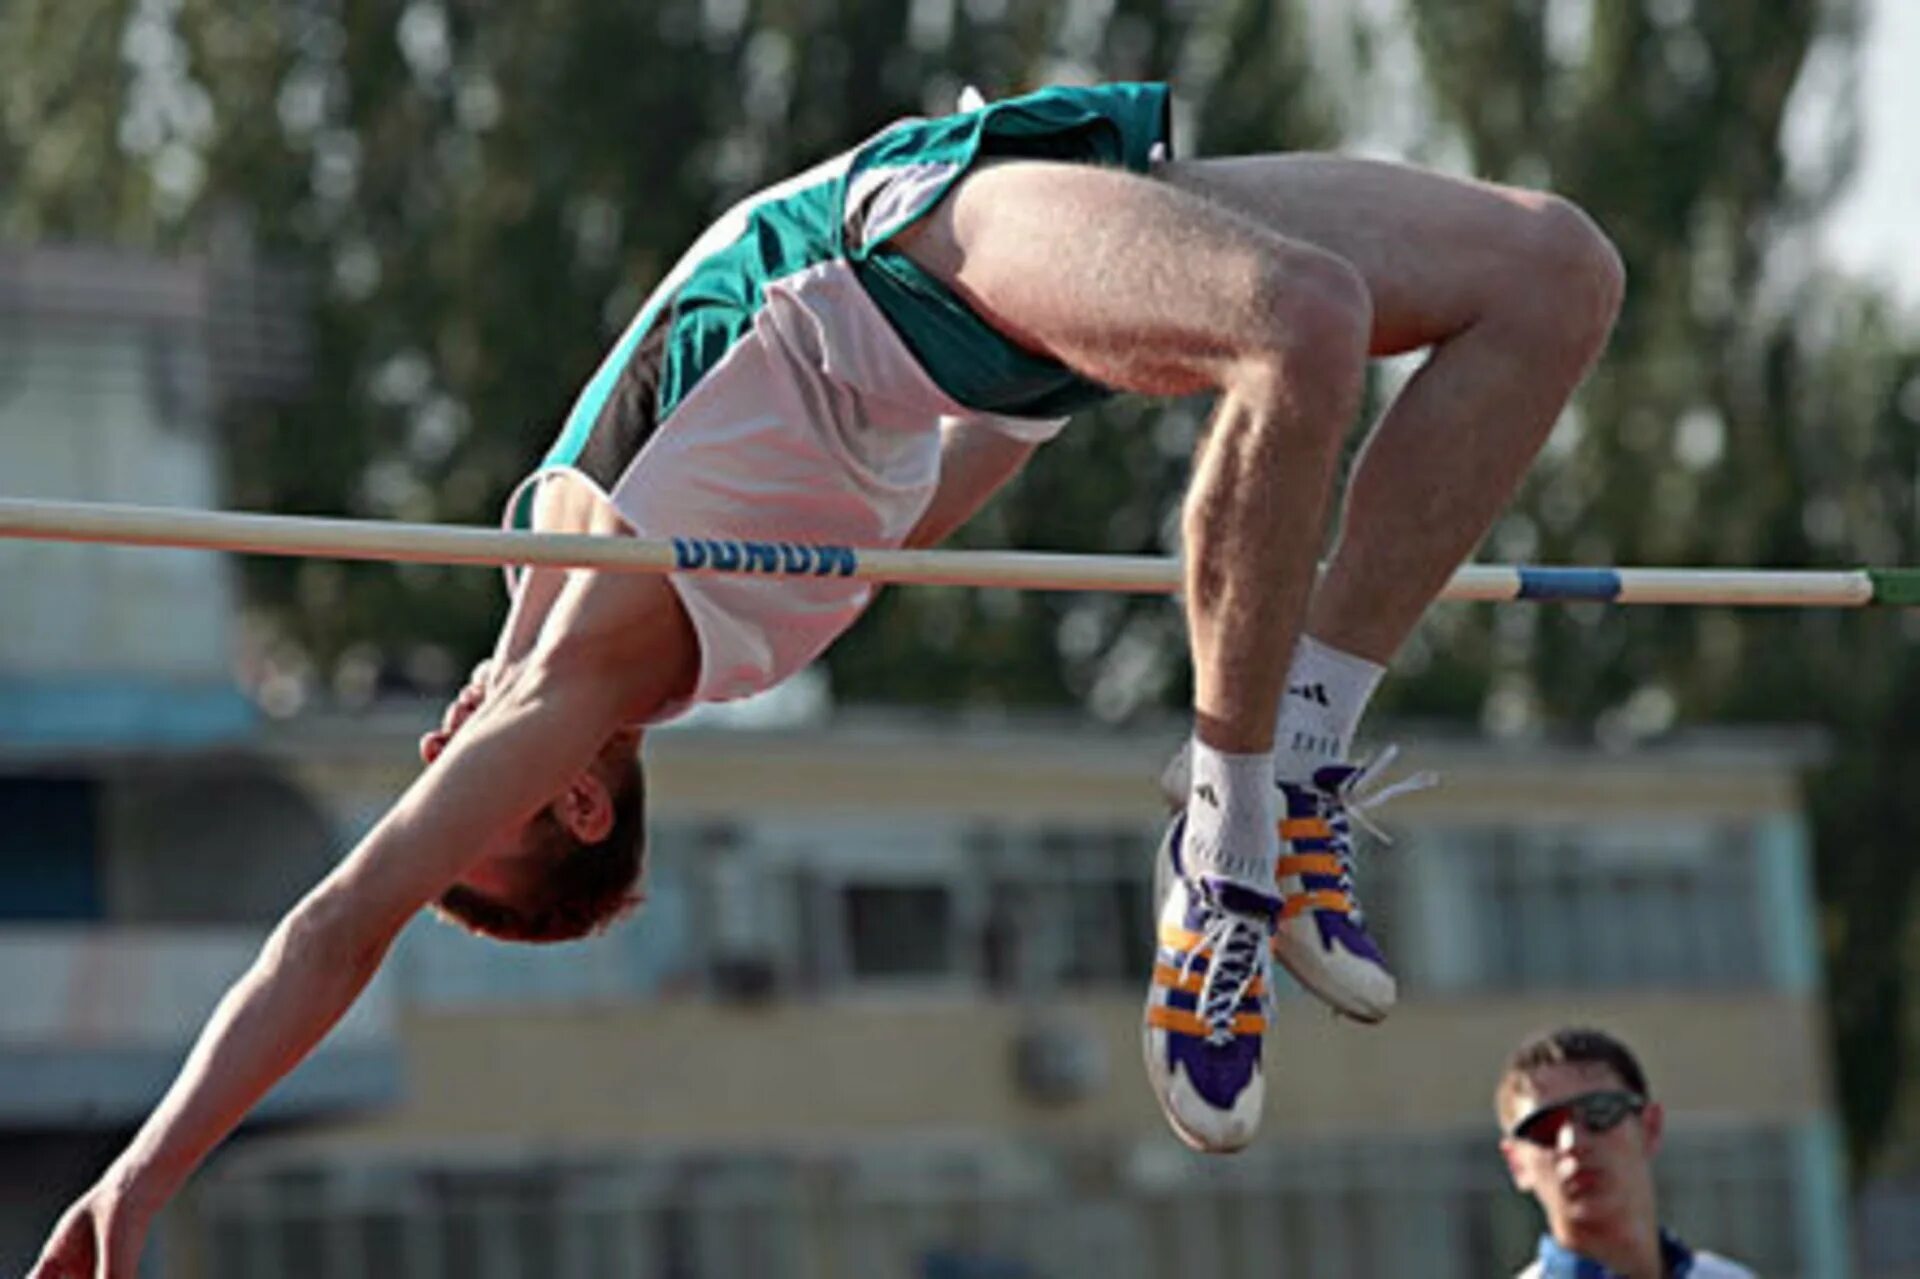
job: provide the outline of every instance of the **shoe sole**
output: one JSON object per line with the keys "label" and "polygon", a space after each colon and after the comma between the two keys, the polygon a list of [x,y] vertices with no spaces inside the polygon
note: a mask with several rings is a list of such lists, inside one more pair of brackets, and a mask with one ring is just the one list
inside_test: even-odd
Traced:
{"label": "shoe sole", "polygon": [[1279,944],[1272,947],[1273,958],[1306,990],[1327,1006],[1332,1013],[1363,1025],[1378,1025],[1384,1021],[1389,1011],[1356,1005],[1336,994],[1314,976],[1315,968],[1292,959]]}
{"label": "shoe sole", "polygon": [[[1183,1145],[1200,1154],[1232,1154],[1244,1149],[1252,1140],[1251,1134],[1246,1142],[1229,1145],[1208,1142],[1188,1128],[1158,1088],[1153,1088],[1154,1096],[1171,1129]],[[1143,1027],[1142,1040],[1143,1060],[1151,1079],[1154,1068],[1154,1054],[1150,1031]],[[1151,996],[1146,1003],[1151,1007]]]}

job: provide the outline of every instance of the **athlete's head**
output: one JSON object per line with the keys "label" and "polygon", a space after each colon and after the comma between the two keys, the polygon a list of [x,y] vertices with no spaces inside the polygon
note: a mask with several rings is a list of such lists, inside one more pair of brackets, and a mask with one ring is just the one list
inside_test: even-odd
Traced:
{"label": "athlete's head", "polygon": [[1539,1201],[1551,1233],[1561,1245],[1583,1253],[1596,1250],[1593,1245],[1657,1227],[1652,1162],[1661,1141],[1664,1119],[1661,1107],[1649,1099],[1646,1077],[1631,1051],[1621,1041],[1597,1029],[1564,1028],[1527,1039],[1510,1057],[1496,1091],[1496,1107],[1503,1134],[1501,1145],[1515,1187]]}
{"label": "athlete's head", "polygon": [[[474,865],[434,903],[435,914],[470,931],[499,940],[534,943],[574,940],[603,930],[636,907],[645,848],[645,789],[636,731],[626,730],[607,739],[590,765],[495,852]],[[486,698],[484,678],[472,682],[449,707],[441,728],[421,738],[421,758],[431,765]]]}

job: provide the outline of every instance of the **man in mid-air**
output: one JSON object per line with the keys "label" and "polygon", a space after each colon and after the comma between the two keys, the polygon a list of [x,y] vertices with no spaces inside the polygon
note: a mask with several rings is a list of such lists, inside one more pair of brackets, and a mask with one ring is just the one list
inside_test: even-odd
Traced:
{"label": "man in mid-air", "polygon": [[[660,285],[586,387],[545,462],[509,508],[517,526],[612,535],[687,535],[880,547],[934,544],[967,520],[1074,411],[1117,392],[1217,397],[1184,503],[1185,598],[1195,678],[1187,802],[1161,852],[1160,950],[1144,1020],[1150,1080],[1177,1133],[1199,1149],[1234,1150],[1253,1138],[1262,1105],[1265,987],[1270,954],[1335,1007],[1366,1020],[1385,1015],[1395,988],[1355,898],[1346,815],[1353,731],[1385,664],[1505,503],[1607,336],[1623,291],[1619,258],[1589,220],[1560,198],[1322,154],[1173,160],[1164,85],[1060,88],[887,127],[856,148],[740,204],[705,233]],[[540,941],[590,934],[633,904],[641,843],[640,736],[691,705],[767,689],[818,656],[862,612],[872,591],[855,580],[533,571],[517,578],[495,658],[422,745],[429,764],[387,816],[288,914],[212,1016],[175,1083],[126,1150],[57,1225],[31,1279],[130,1277],[151,1217],[259,1098],[316,1044],[367,983],[405,922],[427,904],[501,939]],[[1430,352],[1374,429],[1353,470],[1329,565],[1319,578],[1342,440],[1359,407],[1368,357]]]}

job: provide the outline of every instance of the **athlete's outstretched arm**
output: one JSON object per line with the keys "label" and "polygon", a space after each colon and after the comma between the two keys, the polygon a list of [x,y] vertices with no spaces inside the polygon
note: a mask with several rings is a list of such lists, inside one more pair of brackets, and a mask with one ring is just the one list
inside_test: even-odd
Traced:
{"label": "athlete's outstretched arm", "polygon": [[272,1086],[304,1058],[364,989],[407,920],[565,787],[592,759],[606,738],[635,715],[614,650],[589,643],[563,647],[506,676],[499,689],[368,836],[279,923],[256,960],[219,1003],[170,1090],[121,1156],[57,1225],[29,1279],[133,1279],[149,1223],[192,1171]]}
{"label": "athlete's outstretched arm", "polygon": [[1007,482],[1019,472],[1038,445],[1013,438],[986,425],[959,420],[943,423],[940,478],[927,508],[906,539],[905,546],[919,548],[937,545],[971,518]]}

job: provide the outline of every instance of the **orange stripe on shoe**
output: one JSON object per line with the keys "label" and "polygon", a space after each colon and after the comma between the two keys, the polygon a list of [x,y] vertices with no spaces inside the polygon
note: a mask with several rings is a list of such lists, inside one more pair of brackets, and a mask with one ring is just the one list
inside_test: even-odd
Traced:
{"label": "orange stripe on shoe", "polygon": [[1342,914],[1351,914],[1354,907],[1352,899],[1348,894],[1335,890],[1318,890],[1311,892],[1288,897],[1282,908],[1281,919],[1290,919],[1309,910],[1327,910]]}
{"label": "orange stripe on shoe", "polygon": [[1204,940],[1201,933],[1170,924],[1164,924],[1159,928],[1159,945],[1178,951],[1191,951]]}
{"label": "orange stripe on shoe", "polygon": [[[1179,969],[1160,963],[1153,968],[1153,981],[1155,985],[1194,994],[1200,993],[1204,984],[1205,973],[1197,969],[1183,973]],[[1263,977],[1256,977],[1250,985],[1247,993],[1257,996],[1265,994],[1265,982]]]}
{"label": "orange stripe on shoe", "polygon": [[1276,864],[1275,878],[1291,875],[1305,875],[1309,874],[1337,876],[1343,873],[1339,858],[1333,854],[1291,854],[1280,857]]}
{"label": "orange stripe on shoe", "polygon": [[1330,838],[1332,833],[1328,822],[1322,818],[1291,818],[1282,820],[1279,824],[1279,834],[1282,839],[1290,840],[1312,838]]}
{"label": "orange stripe on shoe", "polygon": [[[1148,1009],[1146,1019],[1149,1026],[1198,1038],[1206,1038],[1212,1031],[1197,1013],[1161,1005],[1156,1005]],[[1264,1015],[1253,1013],[1239,1013],[1232,1018],[1231,1031],[1235,1036],[1263,1034],[1266,1026]]]}

